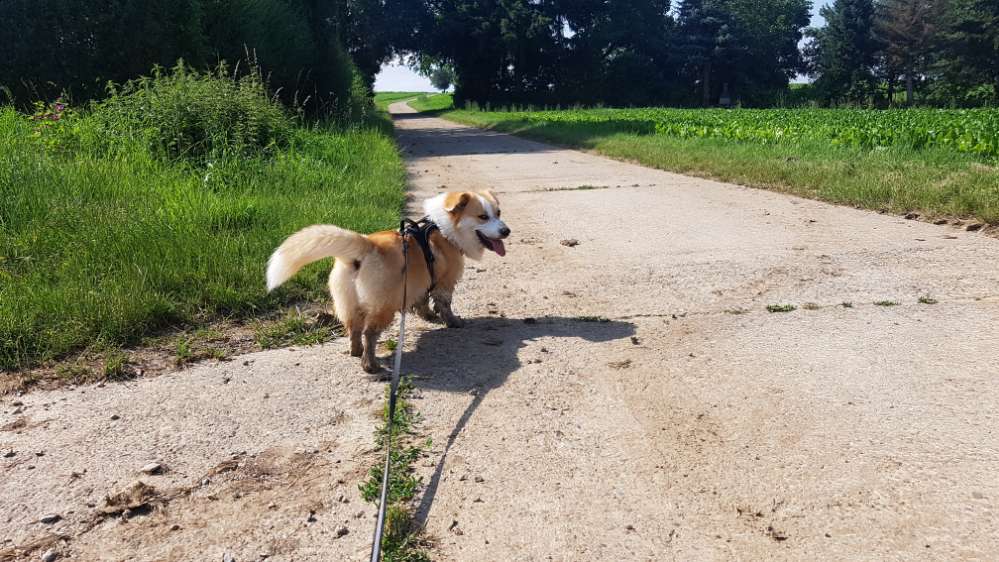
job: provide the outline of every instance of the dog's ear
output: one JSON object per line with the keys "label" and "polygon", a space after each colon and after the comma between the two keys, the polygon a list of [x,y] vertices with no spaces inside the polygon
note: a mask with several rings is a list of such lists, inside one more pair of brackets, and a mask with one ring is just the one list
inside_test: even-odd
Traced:
{"label": "dog's ear", "polygon": [[487,189],[482,192],[485,195],[495,203],[498,205],[499,203],[498,199],[495,194],[491,189]]}
{"label": "dog's ear", "polygon": [[444,209],[449,213],[461,212],[467,205],[470,199],[470,194],[466,192],[458,193],[456,192],[447,194],[444,201]]}

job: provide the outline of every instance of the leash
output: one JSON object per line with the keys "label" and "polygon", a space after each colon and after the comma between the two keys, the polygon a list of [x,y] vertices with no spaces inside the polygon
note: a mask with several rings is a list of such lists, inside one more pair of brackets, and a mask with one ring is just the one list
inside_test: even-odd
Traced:
{"label": "leash", "polygon": [[380,493],[379,508],[370,561],[379,562],[381,554],[381,546],[387,508],[393,429],[398,390],[400,379],[402,352],[404,345],[407,295],[408,283],[407,275],[408,271],[408,248],[407,235],[413,234],[413,229],[419,230],[424,236],[415,236],[422,249],[433,279],[433,257],[427,240],[429,236],[429,229],[420,227],[420,224],[406,218],[400,224],[400,231],[404,261],[402,273],[403,283],[403,295],[398,342],[395,350],[394,363],[390,386],[385,448],[386,454]]}

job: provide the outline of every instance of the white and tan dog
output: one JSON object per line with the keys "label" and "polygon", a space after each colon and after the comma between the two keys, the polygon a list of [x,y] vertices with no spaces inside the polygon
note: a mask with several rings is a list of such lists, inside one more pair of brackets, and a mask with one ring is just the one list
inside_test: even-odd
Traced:
{"label": "white and tan dog", "polygon": [[[337,258],[328,282],[336,314],[350,335],[351,356],[362,357],[362,366],[367,373],[380,371],[375,355],[375,346],[380,333],[392,323],[395,313],[403,308],[403,267],[402,238],[398,231],[381,231],[366,236],[331,225],[314,225],[297,232],[284,241],[269,259],[266,277],[269,292],[281,285],[307,264],[329,257]],[[450,327],[461,327],[461,321],[451,310],[452,295],[464,269],[464,256],[478,261],[486,248],[501,256],[505,255],[504,240],[511,231],[500,218],[500,206],[492,191],[445,193],[424,201],[425,214],[440,228],[429,235],[429,242],[434,258],[435,285],[431,291],[431,276],[420,245],[409,239],[409,257],[405,306],[414,310],[426,319],[436,319],[438,315]],[[432,296],[434,303],[432,312],[428,301]]]}

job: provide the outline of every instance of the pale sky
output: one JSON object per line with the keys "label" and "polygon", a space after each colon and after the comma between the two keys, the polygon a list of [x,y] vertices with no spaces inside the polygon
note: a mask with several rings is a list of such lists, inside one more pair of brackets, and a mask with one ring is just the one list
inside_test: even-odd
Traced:
{"label": "pale sky", "polygon": [[[376,92],[396,91],[409,92],[430,92],[435,91],[428,79],[396,61],[384,64],[375,81],[374,88]],[[818,11],[821,5],[831,4],[833,0],[816,0],[813,9],[813,15],[811,25],[816,26],[822,25],[823,21],[818,15]]]}

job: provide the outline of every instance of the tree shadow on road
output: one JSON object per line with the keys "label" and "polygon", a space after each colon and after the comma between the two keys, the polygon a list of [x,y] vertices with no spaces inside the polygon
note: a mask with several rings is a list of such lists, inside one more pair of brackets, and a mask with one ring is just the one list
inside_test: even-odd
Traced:
{"label": "tree shadow on road", "polygon": [[[518,320],[499,318],[468,319],[463,329],[435,329],[418,335],[414,351],[406,353],[404,361],[405,372],[414,376],[414,385],[418,388],[460,393],[474,393],[473,398],[448,436],[440,458],[421,499],[416,516],[421,526],[425,523],[438,489],[449,451],[478,408],[490,391],[503,385],[509,375],[522,367],[519,351],[544,338],[570,338],[580,340],[580,344],[606,342],[627,338],[635,334],[635,326],[628,322],[580,317],[544,317],[536,319]],[[537,345],[536,354],[542,354],[541,345]]]}

